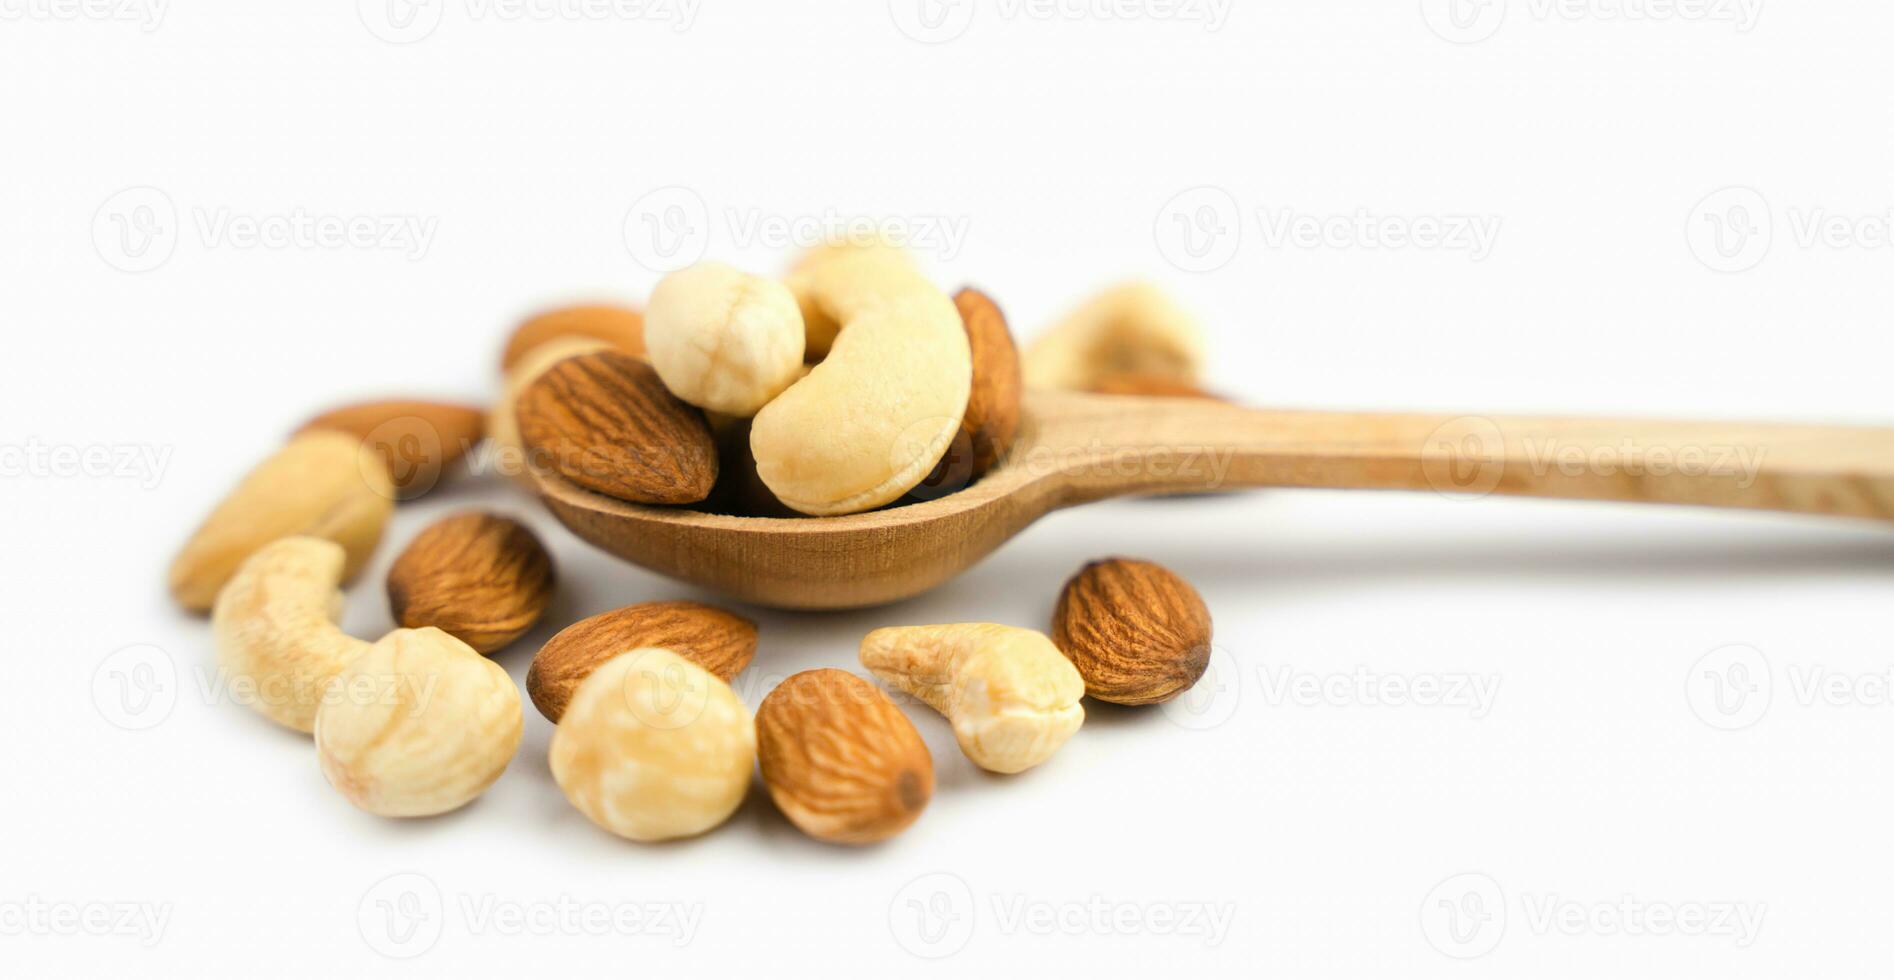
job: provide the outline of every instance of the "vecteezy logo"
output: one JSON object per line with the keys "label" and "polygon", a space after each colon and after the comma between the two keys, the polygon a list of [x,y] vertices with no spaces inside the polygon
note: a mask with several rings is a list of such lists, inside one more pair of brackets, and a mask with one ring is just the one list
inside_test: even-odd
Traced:
{"label": "vecteezy logo", "polygon": [[975,11],[975,0],[888,0],[889,13],[897,28],[910,39],[929,44],[941,44],[956,39],[966,32],[972,23]]}
{"label": "vecteezy logo", "polygon": [[1458,959],[1473,959],[1491,952],[1503,938],[1506,925],[1505,898],[1499,884],[1487,874],[1467,873],[1447,878],[1427,894],[1420,911],[1421,927],[1427,943],[1444,955]]}
{"label": "vecteezy logo", "polygon": [[[371,459],[379,459],[393,479],[399,497],[417,497],[432,489],[439,481],[448,451],[441,432],[431,421],[418,416],[402,416],[376,425],[363,441],[375,453],[358,458],[364,468],[376,467]],[[362,477],[371,487],[383,486],[381,475],[364,472]]]}
{"label": "vecteezy logo", "polygon": [[702,679],[701,672],[693,673],[675,658],[648,656],[649,651],[634,653],[634,660],[624,675],[621,690],[627,706],[642,725],[657,730],[676,730],[688,726],[701,716],[708,703],[711,691]]}
{"label": "vecteezy logo", "polygon": [[388,43],[405,44],[416,42],[428,37],[441,24],[447,0],[357,0],[357,9],[361,22],[374,36]]}
{"label": "vecteezy logo", "polygon": [[889,922],[891,933],[900,946],[915,956],[931,959],[945,958],[959,952],[970,941],[974,928],[975,910],[972,890],[964,880],[952,873],[938,872],[917,877],[897,892],[889,906]]}
{"label": "vecteezy logo", "polygon": [[426,875],[409,872],[391,875],[378,882],[365,892],[358,905],[357,918],[359,932],[366,944],[377,953],[393,959],[408,959],[422,955],[434,946],[442,934],[445,917],[444,903],[439,887]]}
{"label": "vecteezy logo", "polygon": [[140,644],[121,649],[106,657],[95,670],[92,680],[92,696],[96,708],[107,721],[120,728],[134,731],[150,729],[168,719],[180,695],[176,664],[164,650],[152,644]]}
{"label": "vecteezy logo", "polygon": [[1690,212],[1686,229],[1686,238],[1693,255],[1703,264],[1714,271],[1732,273],[1749,270],[1761,263],[1769,253],[1773,238],[1773,216],[1767,199],[1754,188],[1736,186],[1720,189],[1706,196]]}
{"label": "vecteezy logo", "polygon": [[624,244],[636,262],[647,269],[660,273],[676,271],[696,263],[707,252],[710,235],[709,209],[700,195],[686,187],[672,186],[651,191],[640,198],[627,210],[622,229]]}
{"label": "vecteezy logo", "polygon": [[1237,709],[1241,691],[1240,674],[1232,656],[1222,647],[1213,644],[1205,672],[1194,685],[1179,696],[1160,705],[1160,711],[1173,723],[1182,728],[1201,731],[1216,728],[1229,721]]}
{"label": "vecteezy logo", "polygon": [[1773,680],[1768,660],[1760,650],[1746,645],[1727,645],[1708,652],[1692,665],[1686,678],[1686,697],[1692,711],[1706,724],[1722,730],[1739,730],[1755,724],[1767,712],[1773,697]]}
{"label": "vecteezy logo", "polygon": [[97,252],[106,263],[122,271],[136,273],[149,271],[163,265],[175,251],[181,229],[176,209],[168,195],[154,187],[136,187],[123,190],[109,197],[95,213],[92,226],[93,241]]}
{"label": "vecteezy logo", "polygon": [[1500,29],[1506,16],[1505,0],[1421,0],[1420,5],[1423,18],[1431,30],[1444,40],[1457,44],[1471,44],[1490,38]]}
{"label": "vecteezy logo", "polygon": [[1221,187],[1201,186],[1181,192],[1168,201],[1159,209],[1154,226],[1154,235],[1159,252],[1169,263],[1183,271],[1198,273],[1210,272],[1227,265],[1237,254],[1242,238],[1241,212],[1235,198]]}
{"label": "vecteezy logo", "polygon": [[972,435],[954,417],[937,416],[922,419],[908,426],[891,441],[888,456],[891,472],[908,472],[928,460],[936,460],[926,477],[908,493],[920,501],[929,501],[949,495],[969,485],[972,481],[974,447]]}
{"label": "vecteezy logo", "polygon": [[1499,485],[1505,473],[1505,437],[1498,425],[1491,418],[1467,416],[1450,420],[1435,428],[1427,437],[1421,451],[1422,470],[1429,486],[1437,492],[1452,499],[1476,499],[1491,494]]}

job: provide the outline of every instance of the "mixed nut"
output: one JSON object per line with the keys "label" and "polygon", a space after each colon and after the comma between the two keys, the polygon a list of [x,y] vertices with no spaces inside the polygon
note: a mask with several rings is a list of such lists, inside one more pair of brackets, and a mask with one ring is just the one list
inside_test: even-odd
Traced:
{"label": "mixed nut", "polygon": [[[396,502],[424,494],[483,439],[516,473],[532,468],[609,496],[645,505],[718,507],[740,515],[842,515],[955,491],[1002,464],[1018,434],[1023,383],[1087,390],[1201,393],[1202,342],[1190,320],[1153,288],[1129,286],[1098,296],[1021,356],[997,303],[971,288],[948,298],[896,247],[855,243],[815,249],[780,281],[707,262],[665,277],[643,312],[601,305],[554,311],[522,323],[504,349],[504,387],[492,410],[418,400],[359,403],[319,414],[241,482],[187,542],[169,572],[170,591],[187,610],[210,610],[219,666],[256,692],[248,701],[273,722],[313,735],[320,771],[342,796],[369,813],[400,818],[444,813],[470,803],[497,780],[517,752],[524,722],[519,687],[489,656],[528,634],[552,606],[557,580],[551,556],[532,530],[503,514],[455,513],[422,530],[392,564],[385,585],[395,629],[374,643],[341,630],[342,589],[372,556]],[[716,606],[679,601],[635,604],[567,625],[536,653],[525,681],[530,700],[553,725],[549,770],[572,805],[605,831],[643,842],[697,835],[722,824],[742,805],[756,771],[783,816],[813,839],[865,845],[899,834],[919,818],[936,789],[932,755],[900,705],[863,677],[838,669],[805,670],[775,686],[753,714],[732,687],[758,650],[756,623]],[[1047,633],[989,622],[876,629],[860,641],[860,665],[876,679],[944,715],[961,750],[979,768],[1011,775],[1047,762],[1083,725],[1085,696],[1131,706],[1176,699],[1206,671],[1212,626],[1206,605],[1184,579],[1150,562],[1116,558],[1090,563],[1064,586]]]}
{"label": "mixed nut", "polygon": [[729,685],[689,660],[662,648],[640,648],[613,656],[578,685],[554,733],[549,758],[552,775],[570,802],[600,828],[636,841],[658,841],[698,835],[719,825],[735,812],[747,793],[756,756],[756,728],[751,714]]}
{"label": "mixed nut", "polygon": [[445,518],[422,531],[398,557],[388,573],[386,586],[391,614],[398,625],[410,628],[437,627],[484,654],[500,650],[533,628],[551,601],[555,577],[551,558],[531,529],[509,517],[480,513],[462,513]]}
{"label": "mixed nut", "polygon": [[760,772],[772,798],[790,822],[813,838],[840,844],[871,844],[898,834],[918,818],[935,790],[932,758],[917,730],[885,694],[858,676],[835,668],[799,672],[778,685],[758,707],[756,718]]}
{"label": "mixed nut", "polygon": [[452,811],[475,799],[498,778],[516,754],[524,722],[518,690],[504,669],[444,631],[429,627],[393,630],[341,671],[316,712],[313,734],[322,773],[336,790],[359,808],[383,817],[429,816]]}

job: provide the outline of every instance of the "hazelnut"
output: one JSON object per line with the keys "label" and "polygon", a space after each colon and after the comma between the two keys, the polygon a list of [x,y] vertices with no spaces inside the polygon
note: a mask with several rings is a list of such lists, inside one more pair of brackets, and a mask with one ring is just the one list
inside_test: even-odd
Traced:
{"label": "hazelnut", "polygon": [[596,669],[579,687],[564,712],[551,742],[550,763],[553,776],[571,803],[599,827],[631,840],[656,841],[700,835],[724,822],[739,807],[748,789],[756,755],[756,734],[751,715],[729,686],[692,662],[666,649],[646,648],[622,654]]}
{"label": "hazelnut", "polygon": [[523,729],[519,691],[505,670],[442,630],[431,628],[392,631],[341,672],[324,695],[315,717],[314,733],[321,769],[328,781],[354,805],[373,814],[394,817],[430,816],[457,809],[480,795],[500,776],[517,751]]}

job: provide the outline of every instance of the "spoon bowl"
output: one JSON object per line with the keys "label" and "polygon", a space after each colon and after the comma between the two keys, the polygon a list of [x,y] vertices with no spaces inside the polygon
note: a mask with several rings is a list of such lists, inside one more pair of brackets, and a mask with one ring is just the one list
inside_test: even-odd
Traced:
{"label": "spoon bowl", "polygon": [[[741,517],[624,502],[586,490],[548,471],[535,471],[541,497],[554,515],[577,535],[612,554],[649,569],[759,605],[792,609],[849,609],[884,604],[917,595],[943,583],[986,556],[1039,517],[1062,505],[1056,483],[1036,478],[1025,466],[1006,464],[971,486],[938,499],[849,516],[796,518]],[[1029,439],[1035,424],[1029,414],[1021,426]]]}
{"label": "spoon bowl", "polygon": [[541,497],[555,516],[578,536],[627,561],[753,604],[788,609],[849,609],[889,603],[923,593],[961,573],[1050,511],[1109,497],[1280,487],[1429,490],[1459,498],[1500,494],[1763,509],[1894,521],[1894,429],[1732,423],[1251,410],[1215,400],[1027,391],[1020,438],[1004,463],[970,487],[934,500],[849,516],[799,519],[738,517],[623,502],[585,490],[546,470],[533,471]]}

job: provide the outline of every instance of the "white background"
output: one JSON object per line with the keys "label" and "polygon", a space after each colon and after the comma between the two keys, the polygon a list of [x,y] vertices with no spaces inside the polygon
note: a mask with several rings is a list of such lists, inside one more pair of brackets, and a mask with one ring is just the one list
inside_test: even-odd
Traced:
{"label": "white background", "polygon": [[[913,712],[939,766],[939,793],[919,824],[885,847],[846,851],[805,841],[758,792],[729,824],[701,840],[651,848],[609,838],[565,804],[544,763],[551,726],[529,708],[520,757],[484,799],[448,817],[395,824],[355,812],[324,784],[307,741],[210,692],[208,629],[163,594],[164,565],[211,503],[309,413],[344,399],[394,393],[486,400],[504,333],[526,312],[575,298],[639,300],[655,281],[624,232],[679,201],[699,208],[684,247],[767,272],[793,251],[750,230],[840,214],[960,225],[965,242],[923,252],[943,285],[980,284],[1028,338],[1091,290],[1130,275],[1162,282],[1205,319],[1218,391],[1262,405],[1894,422],[1889,402],[1892,8],[1873,2],[1490,4],[1454,21],[1444,1],[1067,4],[1048,17],[1000,0],[957,0],[929,30],[913,4],[711,0],[599,17],[431,0],[405,33],[369,2],[129,4],[128,19],[42,0],[0,0],[0,310],[7,682],[0,685],[0,959],[9,975],[389,976],[408,958],[441,975],[1039,974],[1089,969],[1324,976],[1885,975],[1890,956],[1893,543],[1879,529],[1784,518],[1577,504],[1291,491],[1096,506],[1051,517],[965,576],[917,601],[846,615],[757,611],[763,646],[740,691],[754,705],[777,678],[812,665],[852,666],[859,637],[876,626],[977,619],[1044,627],[1060,583],[1086,559],[1115,552],[1160,560],[1197,583],[1217,618],[1217,668],[1193,698],[1166,711],[1093,706],[1082,733],[1039,771],[1002,779],[972,769],[937,716]],[[547,624],[498,658],[517,678],[558,625],[630,602],[705,595],[609,560],[555,525],[521,491],[488,477],[401,508],[345,619],[363,637],[390,626],[379,580],[400,546],[443,512],[476,504],[526,516],[555,550],[564,589]],[[427,248],[241,245],[220,229],[297,215],[421,223]],[[1353,679],[1498,685],[1489,704],[1381,705],[1342,685],[1309,699],[1284,694],[1284,679]],[[514,935],[491,911],[681,907],[697,925],[686,938],[668,916],[598,936],[553,919]],[[1484,221],[1491,248],[1391,246],[1354,228],[1368,222]],[[162,930],[94,936],[65,918],[101,903],[158,909]],[[1736,716],[1705,706],[1706,676],[1756,667]],[[151,454],[128,472],[78,472],[60,449]],[[1346,221],[1315,245],[1274,234],[1285,216]],[[1859,679],[1838,705],[1805,693],[1810,677]],[[1703,912],[1702,935],[1643,930]],[[157,699],[128,715],[120,680]],[[1809,237],[1810,220],[1839,217],[1838,238]]]}

